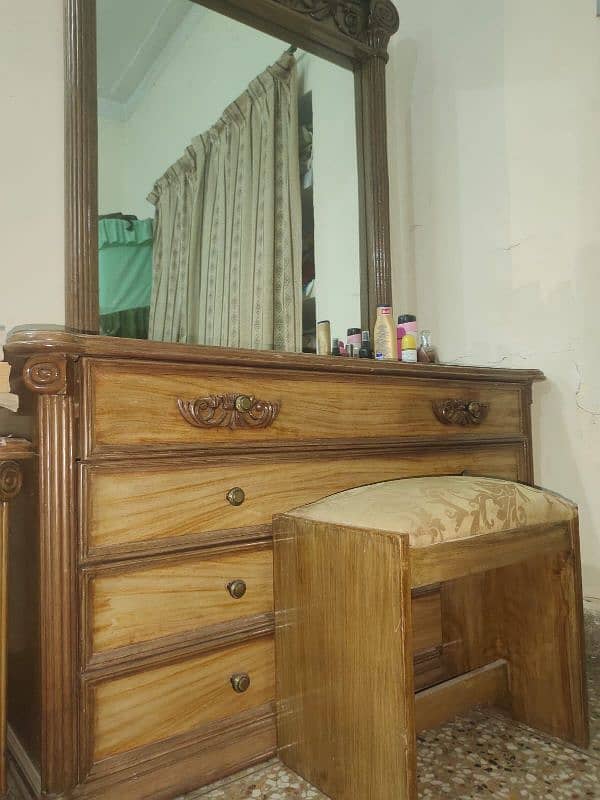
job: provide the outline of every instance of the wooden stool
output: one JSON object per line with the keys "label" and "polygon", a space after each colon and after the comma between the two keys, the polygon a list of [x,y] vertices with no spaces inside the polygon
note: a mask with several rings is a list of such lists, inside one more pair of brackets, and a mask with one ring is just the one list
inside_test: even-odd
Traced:
{"label": "wooden stool", "polygon": [[[435,477],[389,481],[343,492],[275,519],[275,588],[279,755],[282,761],[333,800],[410,800],[416,797],[416,733],[439,724],[474,705],[489,704],[500,707],[521,722],[584,747],[589,739],[584,664],[583,621],[577,507],[557,495],[508,481],[468,477]],[[421,588],[438,584],[441,598],[441,638],[438,649],[443,670],[440,683],[415,694],[413,656],[412,600]]]}

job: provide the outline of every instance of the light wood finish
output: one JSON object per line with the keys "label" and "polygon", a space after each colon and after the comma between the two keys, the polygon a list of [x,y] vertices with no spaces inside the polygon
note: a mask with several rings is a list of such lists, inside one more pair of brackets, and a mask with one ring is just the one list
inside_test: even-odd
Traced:
{"label": "light wood finish", "polygon": [[571,548],[561,553],[540,553],[538,557],[498,570],[491,575],[487,600],[488,618],[492,617],[495,607],[503,610],[497,617],[499,654],[511,664],[511,713],[519,721],[585,748],[589,745],[589,726],[585,671],[582,587],[577,520],[570,526]]}
{"label": "light wood finish", "polygon": [[[196,585],[203,597],[213,596],[202,566],[226,558],[270,552],[270,515],[361,483],[418,475],[471,472],[532,482],[529,410],[531,381],[540,378],[540,372],[401,364],[201,347],[73,335],[64,331],[20,330],[10,335],[5,351],[12,365],[12,382],[31,425],[35,457],[23,463],[25,489],[11,507],[12,534],[10,560],[11,628],[16,634],[9,655],[9,717],[14,735],[9,742],[13,771],[35,800],[51,795],[100,800],[169,800],[274,755],[275,719],[272,689],[266,703],[207,723],[198,699],[205,679],[204,660],[269,641],[274,627],[273,610],[217,622],[218,605],[192,603]],[[180,421],[193,438],[183,445],[161,436],[162,419],[140,406],[139,413],[154,435],[154,444],[140,439],[92,453],[91,432],[96,423],[107,430],[121,401],[117,382],[94,406],[86,364],[116,362],[130,397],[137,397],[135,384],[149,363],[143,393],[156,412],[150,382],[156,383],[156,398],[166,397],[172,376],[185,375],[185,386],[203,388],[206,376],[245,377],[257,397],[268,399],[273,386],[285,386],[288,400],[272,426],[245,438],[245,431],[221,431],[222,440],[204,445],[205,431]],[[417,592],[413,602],[414,637],[403,668],[420,689],[448,677],[467,650],[459,624],[449,631],[450,612],[461,605],[457,580],[449,585]],[[517,396],[520,425],[498,435],[476,425],[450,432],[430,413],[441,434],[432,436],[407,428],[393,437],[380,425],[379,404],[400,419],[416,384],[424,397],[486,395],[493,410],[496,397]],[[238,485],[247,493],[243,505],[234,507],[225,501],[226,491]],[[126,710],[135,718],[132,739],[118,719]],[[294,396],[299,419],[287,424],[285,414]],[[104,649],[93,651],[94,619],[97,611],[97,633]],[[266,582],[255,607],[268,609]],[[355,414],[355,385],[366,411]],[[275,683],[272,655],[264,685]],[[167,700],[177,697],[178,718]],[[147,612],[164,605],[174,613]],[[154,711],[164,715],[155,730]],[[239,603],[252,602],[251,589]],[[342,405],[331,411],[332,398]]]}
{"label": "light wood finish", "polygon": [[[350,416],[358,425],[357,438],[394,440],[401,437],[450,439],[465,437],[465,427],[445,425],[436,418],[432,403],[451,397],[473,400],[491,405],[486,420],[469,432],[479,438],[523,435],[524,425],[519,388],[507,386],[490,387],[466,383],[455,386],[450,382],[432,385],[426,381],[405,381],[401,398],[396,396],[396,380],[380,377],[375,398],[371,379],[360,376],[329,379],[309,375],[300,383],[284,371],[275,375],[253,371],[207,368],[200,378],[196,370],[183,366],[169,368],[148,362],[133,366],[129,362],[86,361],[84,392],[90,420],[89,437],[84,444],[87,455],[115,452],[142,452],[151,448],[209,448],[254,443],[285,443],[342,439],[347,436]],[[189,400],[228,393],[237,393],[280,404],[280,412],[273,424],[265,429],[195,428],[184,419],[178,407],[178,399]],[[361,425],[362,420],[370,415],[369,425]]]}
{"label": "light wood finish", "polygon": [[439,726],[451,718],[476,706],[493,706],[505,709],[509,707],[509,673],[507,661],[498,660],[476,670],[463,674],[458,677],[416,693],[415,698],[415,725],[417,733]]}
{"label": "light wood finish", "polygon": [[[274,701],[274,651],[272,638],[268,638],[194,658],[121,677],[90,684],[86,690],[92,710],[92,758],[94,762],[117,754],[176,736]],[[250,688],[242,694],[235,692],[231,684],[231,677],[237,673],[247,673],[251,680]]]}
{"label": "light wood finish", "polygon": [[112,757],[91,767],[83,783],[76,788],[73,794],[73,799],[101,800],[171,800],[230,774],[270,759],[276,753],[276,731],[271,706],[225,720],[219,725],[206,727],[186,737],[181,737],[146,747],[120,757]]}
{"label": "light wood finish", "polygon": [[376,797],[380,800],[408,800],[416,797],[416,742],[414,736],[414,711],[410,579],[408,563],[408,537],[315,523],[291,517],[280,517],[274,524],[278,722],[278,750],[281,760],[334,800]]}
{"label": "light wood finish", "polygon": [[[263,526],[257,535],[266,536],[273,515],[316,500],[341,490],[373,482],[420,475],[459,474],[467,465],[498,477],[514,478],[523,472],[523,450],[518,444],[465,450],[445,449],[375,453],[357,451],[354,455],[325,454],[309,459],[300,457],[236,458],[234,472],[229,460],[145,464],[139,467],[119,464],[95,464],[81,466],[81,486],[86,515],[82,522],[82,554],[85,560],[126,554],[148,552],[154,547],[166,547],[189,544],[190,535],[200,544],[204,533],[234,528]],[[227,493],[234,486],[242,487],[246,498],[241,506],[232,506],[227,500]]]}
{"label": "light wood finish", "polygon": [[442,632],[441,600],[439,587],[435,587],[430,591],[424,594],[413,597],[412,602],[413,636],[413,650],[416,654],[422,651],[429,651],[434,648],[440,647],[443,641]]}
{"label": "light wood finish", "polygon": [[564,525],[530,527],[472,537],[420,548],[412,548],[410,553],[412,587],[416,588],[489,570],[524,560],[537,554],[563,552],[570,549],[571,543],[569,533]]}
{"label": "light wood finish", "polygon": [[[341,525],[302,517],[302,508],[276,518],[274,529],[278,742],[281,760],[334,800],[361,796],[417,798],[415,786],[398,784],[398,780],[416,769],[414,733],[441,723],[474,704],[500,705],[523,723],[583,747],[589,746],[580,561],[577,519],[498,534],[484,534],[457,542],[409,548],[409,535]],[[413,680],[406,675],[405,660],[412,661],[411,603],[403,600],[403,581],[414,587],[449,577],[441,592],[442,644],[420,654],[417,687],[424,686],[423,677],[444,681],[413,696]],[[401,690],[386,683],[387,673],[397,675]],[[380,723],[397,734],[387,739]],[[390,653],[397,657],[396,673]]]}
{"label": "light wood finish", "polygon": [[[93,572],[89,578],[88,599],[92,654],[124,647],[258,615],[271,615],[273,610],[273,570],[272,551],[270,546],[239,552],[194,554],[139,564],[133,567],[127,565]],[[247,587],[244,596],[236,600],[228,590],[228,584],[237,579],[243,580]]]}

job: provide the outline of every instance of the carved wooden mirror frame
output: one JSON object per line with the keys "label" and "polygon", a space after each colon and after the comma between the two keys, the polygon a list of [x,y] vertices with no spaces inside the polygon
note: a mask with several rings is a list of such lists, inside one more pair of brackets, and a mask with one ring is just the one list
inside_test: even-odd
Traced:
{"label": "carved wooden mirror frame", "polygon": [[[372,325],[376,304],[391,304],[391,284],[385,74],[388,40],[399,28],[399,17],[392,0],[192,0],[353,70],[355,74],[359,186],[361,213],[361,309],[363,326]],[[66,148],[65,250],[66,254],[65,305],[67,326],[79,332],[99,333],[99,313],[97,226],[98,213],[97,162],[96,0],[65,0],[66,59],[65,134]]]}

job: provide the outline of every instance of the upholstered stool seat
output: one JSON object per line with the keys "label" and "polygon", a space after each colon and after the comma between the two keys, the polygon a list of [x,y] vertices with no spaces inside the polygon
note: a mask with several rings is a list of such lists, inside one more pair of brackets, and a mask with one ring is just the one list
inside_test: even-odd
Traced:
{"label": "upholstered stool seat", "polygon": [[[416,733],[476,704],[496,705],[520,721],[583,746],[589,739],[583,663],[582,607],[577,505],[553,493],[502,479],[455,476],[395,480],[347,490],[275,519],[275,588],[279,750],[282,760],[334,800],[413,800],[416,796]],[[415,642],[429,641],[429,649],[421,656],[438,665],[428,687],[414,693]],[[438,642],[419,630],[437,616]],[[428,596],[425,614],[420,598]]]}
{"label": "upholstered stool seat", "polygon": [[427,547],[445,542],[536,526],[570,522],[577,517],[577,506],[568,500],[547,491],[501,479],[454,476],[441,476],[396,480],[363,486],[336,494],[292,512],[288,516],[327,523],[379,530],[408,535],[410,547]]}

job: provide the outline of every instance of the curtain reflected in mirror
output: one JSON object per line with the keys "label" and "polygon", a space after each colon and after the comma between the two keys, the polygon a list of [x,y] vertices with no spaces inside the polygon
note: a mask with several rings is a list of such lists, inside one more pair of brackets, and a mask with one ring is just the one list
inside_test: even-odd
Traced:
{"label": "curtain reflected in mirror", "polygon": [[360,326],[360,252],[356,130],[353,73],[187,0],[98,0],[99,266],[101,334],[228,347],[316,352],[316,320],[330,319],[332,336],[344,339],[348,328]]}

